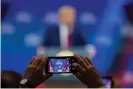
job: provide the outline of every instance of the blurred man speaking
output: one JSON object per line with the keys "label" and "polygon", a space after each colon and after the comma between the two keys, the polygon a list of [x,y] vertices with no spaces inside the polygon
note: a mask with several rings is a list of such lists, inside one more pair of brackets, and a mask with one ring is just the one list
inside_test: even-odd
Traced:
{"label": "blurred man speaking", "polygon": [[60,8],[58,13],[59,17],[59,24],[58,24],[54,26],[50,26],[47,30],[45,37],[46,38],[43,42],[43,46],[48,47],[56,47],[54,46],[58,47],[56,46],[63,48],[68,48],[72,46],[84,46],[86,44],[85,40],[84,40],[79,27],[75,25],[76,13],[76,11],[74,7],[70,6],[64,6]]}

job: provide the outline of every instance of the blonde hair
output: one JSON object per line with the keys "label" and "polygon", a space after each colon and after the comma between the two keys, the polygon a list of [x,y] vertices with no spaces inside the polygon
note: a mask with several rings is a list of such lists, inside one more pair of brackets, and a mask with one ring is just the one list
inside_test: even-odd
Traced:
{"label": "blonde hair", "polygon": [[72,6],[66,5],[65,6],[61,6],[59,9],[59,14],[66,10],[70,10],[75,13],[76,13],[76,9]]}

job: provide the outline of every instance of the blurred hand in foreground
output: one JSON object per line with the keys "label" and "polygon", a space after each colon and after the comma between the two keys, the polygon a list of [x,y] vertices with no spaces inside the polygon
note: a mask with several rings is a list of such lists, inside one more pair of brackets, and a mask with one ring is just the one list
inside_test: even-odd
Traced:
{"label": "blurred hand in foreground", "polygon": [[83,83],[89,87],[87,88],[97,88],[104,87],[104,86],[103,82],[97,70],[90,60],[89,61],[88,57],[81,56],[77,54],[75,54],[74,57],[75,61],[77,62],[73,64],[74,69],[75,67],[76,73],[73,74]]}
{"label": "blurred hand in foreground", "polygon": [[39,55],[41,56],[37,56],[33,57],[32,61],[30,62],[24,74],[23,78],[20,83],[20,87],[33,88],[34,88],[45,81],[53,75],[49,74],[44,74],[45,64],[46,66],[46,61],[48,60],[48,56],[44,55]]}

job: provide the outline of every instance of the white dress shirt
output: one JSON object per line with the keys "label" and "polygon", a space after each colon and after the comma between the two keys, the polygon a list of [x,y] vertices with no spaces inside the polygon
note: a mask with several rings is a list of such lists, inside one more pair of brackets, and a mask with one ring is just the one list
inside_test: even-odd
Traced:
{"label": "white dress shirt", "polygon": [[64,49],[68,48],[68,39],[69,33],[69,29],[67,25],[62,24],[59,26],[59,30],[60,44],[61,48],[65,48]]}

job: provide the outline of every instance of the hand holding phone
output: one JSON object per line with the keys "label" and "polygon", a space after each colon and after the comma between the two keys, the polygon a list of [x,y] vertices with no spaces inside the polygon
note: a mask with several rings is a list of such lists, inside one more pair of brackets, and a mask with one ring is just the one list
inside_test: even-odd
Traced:
{"label": "hand holding phone", "polygon": [[74,73],[77,78],[83,83],[89,87],[87,88],[101,88],[106,86],[104,84],[101,77],[100,76],[98,71],[91,61],[88,59],[88,57],[83,56],[76,54],[75,53],[74,58],[76,62],[76,63],[73,64],[74,69],[75,67],[76,73]]}
{"label": "hand holding phone", "polygon": [[33,57],[31,61],[28,65],[23,76],[22,80],[20,82],[20,87],[23,88],[34,88],[48,79],[53,75],[51,74],[43,74],[43,73],[47,59],[48,59],[48,56],[46,55],[41,55]]}

